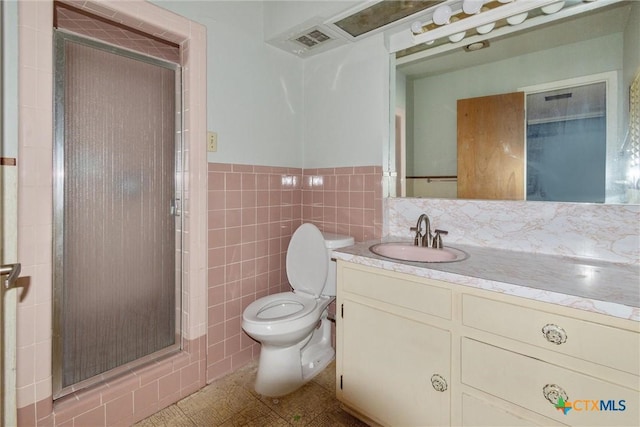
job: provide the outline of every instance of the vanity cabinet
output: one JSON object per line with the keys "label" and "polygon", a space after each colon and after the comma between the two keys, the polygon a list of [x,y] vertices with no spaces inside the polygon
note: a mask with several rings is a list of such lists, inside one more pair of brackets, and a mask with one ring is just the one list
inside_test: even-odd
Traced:
{"label": "vanity cabinet", "polygon": [[[399,279],[382,272],[342,267],[338,272],[341,285],[337,301],[337,346],[339,353],[337,360],[337,392],[339,397],[350,409],[370,423],[394,426],[409,426],[446,425],[450,424],[451,335],[446,326],[451,313],[451,292],[445,288]],[[419,301],[429,301],[426,305]]]}
{"label": "vanity cabinet", "polygon": [[546,425],[607,426],[640,425],[640,323],[590,312],[474,288],[399,273],[338,260],[337,366],[337,396],[344,406],[372,424],[412,426],[447,425],[480,426],[523,426]]}

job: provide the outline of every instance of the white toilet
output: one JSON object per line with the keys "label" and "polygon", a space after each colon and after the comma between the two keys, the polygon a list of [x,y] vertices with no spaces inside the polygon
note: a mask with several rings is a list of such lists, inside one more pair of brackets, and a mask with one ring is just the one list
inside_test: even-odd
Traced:
{"label": "white toilet", "polygon": [[287,394],[297,389],[321,371],[333,360],[335,353],[331,341],[331,325],[327,317],[329,304],[334,300],[336,293],[336,262],[331,260],[331,251],[337,248],[354,245],[353,237],[321,232],[315,225],[306,223],[301,225],[294,233],[289,244],[286,257],[286,267],[288,279],[294,291],[275,294],[258,299],[249,305],[243,312],[242,327],[247,334],[262,344],[255,388],[256,392],[262,395],[275,397]]}

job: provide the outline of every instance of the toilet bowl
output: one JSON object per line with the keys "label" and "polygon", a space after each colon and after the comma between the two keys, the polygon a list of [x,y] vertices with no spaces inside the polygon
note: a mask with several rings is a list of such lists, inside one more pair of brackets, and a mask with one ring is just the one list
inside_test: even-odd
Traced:
{"label": "toilet bowl", "polygon": [[242,327],[246,333],[261,344],[261,350],[255,387],[257,393],[267,396],[275,397],[287,394],[297,389],[324,369],[334,358],[335,352],[331,344],[331,323],[327,318],[329,304],[334,300],[336,293],[336,270],[335,261],[331,261],[331,250],[351,245],[355,242],[352,237],[322,232],[312,224],[302,224],[294,233],[289,244],[286,257],[286,266],[287,276],[293,291],[268,295],[249,304],[243,312]]}

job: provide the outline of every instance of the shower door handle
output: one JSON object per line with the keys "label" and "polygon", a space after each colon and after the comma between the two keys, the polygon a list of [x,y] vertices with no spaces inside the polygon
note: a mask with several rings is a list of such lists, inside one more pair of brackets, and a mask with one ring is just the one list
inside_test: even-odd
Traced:
{"label": "shower door handle", "polygon": [[21,269],[21,263],[16,263],[14,264],[8,264],[0,266],[0,275],[4,276],[7,275],[5,279],[3,284],[5,289],[9,289],[14,287],[20,273]]}
{"label": "shower door handle", "polygon": [[181,214],[180,203],[180,199],[176,198],[175,198],[171,200],[170,211],[171,215],[178,216],[182,215]]}

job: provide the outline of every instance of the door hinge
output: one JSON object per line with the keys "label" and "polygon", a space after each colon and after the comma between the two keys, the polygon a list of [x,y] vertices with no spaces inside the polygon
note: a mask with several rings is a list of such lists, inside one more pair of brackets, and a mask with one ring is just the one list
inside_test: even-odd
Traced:
{"label": "door hinge", "polygon": [[341,318],[344,318],[344,304],[341,304]]}
{"label": "door hinge", "polygon": [[341,374],[340,379],[340,388],[342,391],[343,387],[343,377]]}

